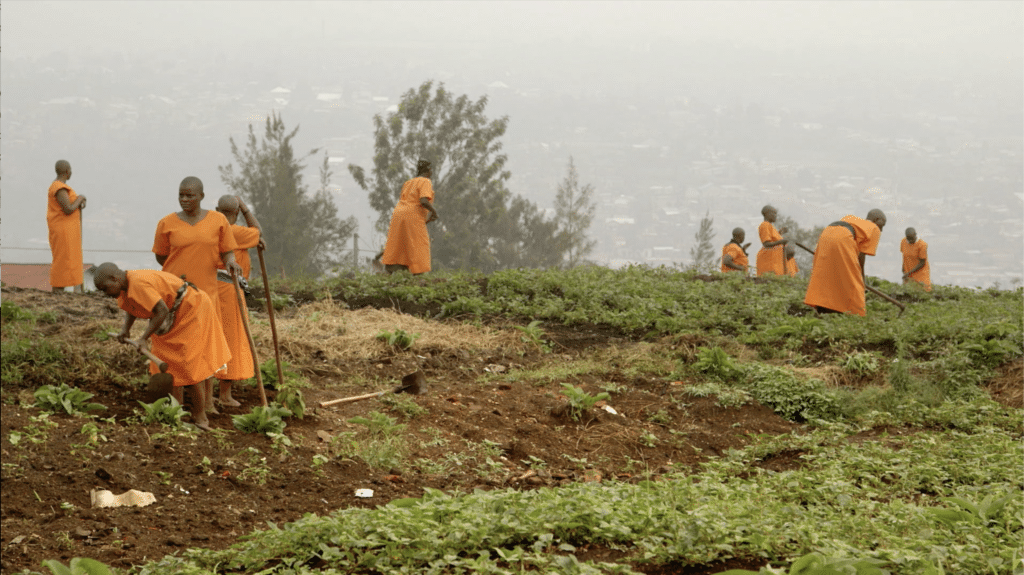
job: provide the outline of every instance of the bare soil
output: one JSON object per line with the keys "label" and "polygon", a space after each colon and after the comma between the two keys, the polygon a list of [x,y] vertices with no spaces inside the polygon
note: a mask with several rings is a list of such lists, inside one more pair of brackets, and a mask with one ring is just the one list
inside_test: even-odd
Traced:
{"label": "bare soil", "polygon": [[[115,424],[100,424],[104,440],[89,448],[80,429],[89,419],[56,414],[46,442],[11,444],[10,432],[37,427],[31,392],[47,381],[30,378],[3,382],[2,429],[1,574],[40,568],[40,560],[86,556],[123,569],[192,547],[225,548],[255,529],[296,520],[305,513],[326,514],[344,507],[377,507],[397,498],[421,496],[425,487],[451,491],[555,488],[575,481],[635,481],[681,469],[692,470],[701,462],[747,444],[754,436],[785,434],[799,427],[755,402],[734,409],[717,406],[715,398],[690,397],[680,392],[687,383],[647,374],[622,358],[661,354],[686,360],[694,349],[684,341],[637,342],[600,326],[576,327],[544,326],[554,351],[547,354],[523,341],[523,332],[500,321],[474,327],[451,319],[429,321],[389,311],[377,325],[358,324],[369,316],[338,302],[279,311],[276,323],[285,360],[313,384],[303,392],[308,409],[304,419],[290,418],[285,433],[293,443],[285,452],[275,451],[267,436],[235,431],[230,418],[260,404],[256,387],[235,385],[241,408],[224,408],[210,420],[219,433],[198,432],[193,439],[168,434],[160,425],[143,425],[135,418],[148,374],[138,353],[96,335],[120,327],[121,317],[112,299],[96,294],[57,294],[4,287],[2,298],[34,312],[55,313],[56,322],[38,324],[32,337],[47,338],[77,361],[98,363],[123,377],[91,377],[89,369],[73,369],[65,382],[96,395],[90,400],[108,406],[97,417],[115,419]],[[340,433],[358,430],[348,419],[389,408],[375,399],[322,408],[316,402],[390,388],[415,369],[424,370],[429,393],[411,398],[424,412],[411,418],[389,412],[403,423],[409,449],[402,464],[388,469],[372,468],[359,458],[332,456],[331,441]],[[421,322],[412,327],[443,331],[417,341],[411,351],[396,351],[365,334],[358,343],[339,343],[307,326],[312,315],[347,321],[336,333],[372,333],[394,329],[398,320]],[[605,406],[599,405],[575,421],[568,412],[560,383],[572,383],[595,395],[610,383],[621,387]],[[508,371],[554,369],[565,364],[595,358],[606,360],[601,373],[525,381],[507,377]],[[103,488],[117,495],[133,488],[154,493],[157,502],[145,507],[91,508],[90,491]],[[764,563],[743,559],[709,566],[635,566],[650,573],[714,573],[731,568],[757,568]],[[487,440],[500,446],[501,457],[483,473],[479,460],[454,463]],[[261,360],[274,355],[263,312],[252,312]],[[605,560],[622,554],[596,545],[578,549],[579,559]],[[250,448],[256,448],[270,470],[263,485],[245,468],[254,466]],[[782,454],[762,464],[776,471],[801,465],[797,454]],[[358,303],[369,311],[402,306],[365,297]],[[318,474],[312,463],[317,454],[330,457]],[[356,498],[357,489],[373,489],[372,498]]]}

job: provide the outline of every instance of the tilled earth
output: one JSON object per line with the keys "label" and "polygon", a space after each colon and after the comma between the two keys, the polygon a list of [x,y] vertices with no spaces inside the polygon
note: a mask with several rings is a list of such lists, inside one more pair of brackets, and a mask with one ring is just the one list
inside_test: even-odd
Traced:
{"label": "tilled earth", "polygon": [[[255,529],[296,520],[305,513],[326,514],[340,508],[381,506],[396,498],[421,496],[424,486],[449,491],[556,488],[574,481],[634,481],[681,469],[693,469],[702,461],[747,444],[754,435],[781,435],[799,427],[755,402],[734,408],[718,407],[715,397],[699,398],[681,393],[687,383],[651,376],[618,359],[638,343],[599,328],[550,327],[546,333],[554,348],[550,354],[522,346],[522,332],[507,326],[509,344],[490,349],[449,348],[435,342],[428,351],[396,352],[385,347],[350,362],[325,361],[322,353],[282,341],[282,349],[305,349],[309,354],[288,353],[287,361],[313,384],[303,391],[308,409],[303,419],[289,418],[285,432],[292,445],[276,448],[267,436],[236,431],[229,416],[246,412],[260,401],[255,386],[235,386],[242,408],[224,408],[210,419],[217,432],[174,433],[156,424],[140,424],[138,404],[147,377],[138,356],[93,334],[118,328],[121,321],[109,298],[3,288],[3,299],[29,311],[54,313],[56,321],[39,324],[31,336],[73,346],[76,355],[125,373],[125,377],[94,378],[74,370],[67,383],[94,394],[92,400],[108,407],[97,415],[98,436],[92,444],[82,428],[90,419],[55,414],[43,425],[30,393],[45,382],[31,376],[3,382],[2,429],[2,574],[40,568],[41,560],[86,556],[123,569],[192,547],[225,548]],[[407,426],[402,433],[407,449],[400,463],[385,469],[370,467],[363,459],[339,454],[337,438],[362,429],[347,420],[379,410]],[[384,389],[417,368],[425,372],[428,393],[317,407],[317,402]],[[601,374],[522,381],[508,374],[549,369],[587,358],[609,358]],[[133,488],[154,493],[157,502],[145,507],[91,508],[90,492],[98,488],[120,494]],[[612,397],[575,420],[568,411],[560,383],[570,383],[594,394],[612,385]],[[758,568],[754,562],[738,561],[706,567],[662,566],[651,573],[711,573],[733,567]],[[799,465],[798,454],[784,454],[763,464],[777,470]],[[295,308],[278,314],[278,332],[283,332],[305,312]],[[580,559],[604,559],[620,553],[598,548],[580,548]],[[685,361],[686,344],[666,342],[653,344]],[[373,497],[359,498],[355,492],[369,488]],[[12,445],[12,430],[22,433],[22,440]],[[273,357],[273,350],[262,347],[261,358]],[[24,374],[46,373],[26,368]],[[5,345],[11,339],[5,324]]]}

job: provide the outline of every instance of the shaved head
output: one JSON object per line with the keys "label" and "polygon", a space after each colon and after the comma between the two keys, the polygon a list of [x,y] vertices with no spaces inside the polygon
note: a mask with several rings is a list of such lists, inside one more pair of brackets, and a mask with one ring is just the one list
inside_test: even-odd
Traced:
{"label": "shaved head", "polygon": [[883,211],[877,208],[870,210],[867,215],[867,220],[871,221],[877,225],[881,231],[884,227],[887,220],[885,215]]}
{"label": "shaved head", "polygon": [[905,236],[907,240],[911,243],[916,242],[917,238],[917,233],[914,227],[908,227],[905,232]]}
{"label": "shaved head", "polygon": [[237,211],[239,208],[238,199],[233,195],[224,195],[219,198],[217,207],[218,211]]}
{"label": "shaved head", "polygon": [[188,177],[184,178],[179,186],[179,190],[187,188],[200,193],[203,193],[203,184],[201,180],[197,177],[193,176]]}
{"label": "shaved head", "polygon": [[70,163],[66,160],[60,159],[55,164],[55,171],[58,176],[69,173],[71,169]]}
{"label": "shaved head", "polygon": [[795,256],[795,247],[792,246],[787,244],[785,247],[784,252],[787,258],[787,259],[792,258]]}
{"label": "shaved head", "polygon": [[773,206],[769,205],[765,205],[762,209],[761,212],[763,216],[766,216],[769,212],[778,211]]}
{"label": "shaved head", "polygon": [[96,289],[105,293],[111,297],[117,297],[128,288],[127,273],[123,271],[115,264],[108,261],[97,266],[93,270],[93,281]]}
{"label": "shaved head", "polygon": [[734,241],[741,243],[745,238],[745,232],[743,228],[737,226],[732,232],[732,236]]}
{"label": "shaved head", "polygon": [[117,277],[121,272],[120,268],[115,264],[111,262],[104,262],[96,267],[94,270],[94,284],[98,284],[103,280]]}

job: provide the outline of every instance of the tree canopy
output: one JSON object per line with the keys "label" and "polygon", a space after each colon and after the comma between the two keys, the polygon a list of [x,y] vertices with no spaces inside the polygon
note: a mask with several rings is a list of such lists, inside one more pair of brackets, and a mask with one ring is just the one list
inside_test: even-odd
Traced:
{"label": "tree canopy", "polygon": [[467,95],[456,96],[439,83],[428,81],[403,95],[396,112],[374,116],[375,152],[369,179],[362,166],[348,165],[356,183],[369,193],[370,206],[379,213],[376,229],[385,234],[404,182],[415,175],[415,163],[421,159],[431,161],[438,222],[428,227],[431,239],[432,260],[435,268],[474,269],[486,272],[505,268],[554,266],[561,262],[563,250],[557,240],[558,224],[544,218],[541,210],[533,203],[509,191],[506,186],[511,174],[506,168],[507,156],[501,152],[501,140],[509,121],[507,116],[491,120],[485,116],[486,95],[472,102]]}
{"label": "tree canopy", "polygon": [[231,152],[238,167],[237,172],[232,164],[219,167],[222,181],[231,191],[246,201],[258,218],[268,244],[266,263],[271,273],[280,270],[287,274],[318,276],[349,257],[345,253],[347,241],[358,227],[355,218],[340,219],[328,190],[331,176],[326,155],[320,168],[320,188],[311,195],[303,180],[304,160],[318,153],[318,148],[301,157],[296,158],[292,143],[300,127],[287,131],[280,115],[272,112],[267,119],[263,138],[258,142],[251,123],[244,151],[240,150],[233,138],[230,139]]}
{"label": "tree canopy", "polygon": [[692,268],[702,272],[709,272],[715,269],[716,252],[712,243],[715,234],[712,229],[713,223],[713,219],[708,211],[701,221],[699,230],[695,235],[695,245],[691,247],[690,254],[693,261]]}
{"label": "tree canopy", "polygon": [[581,186],[573,158],[570,155],[566,178],[558,187],[555,200],[556,218],[565,248],[565,265],[570,268],[579,265],[593,249],[597,242],[589,239],[587,232],[596,211],[596,204],[593,200],[594,187],[590,184]]}

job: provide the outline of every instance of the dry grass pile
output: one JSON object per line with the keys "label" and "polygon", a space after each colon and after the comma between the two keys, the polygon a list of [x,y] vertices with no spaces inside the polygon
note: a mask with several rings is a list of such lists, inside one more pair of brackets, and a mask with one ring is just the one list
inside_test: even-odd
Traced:
{"label": "dry grass pile", "polygon": [[997,377],[990,381],[987,386],[989,392],[996,401],[1013,408],[1024,408],[1024,358],[1017,359],[999,368]]}
{"label": "dry grass pile", "polygon": [[[465,324],[427,321],[389,309],[366,308],[351,310],[328,301],[319,301],[302,306],[292,319],[276,319],[279,342],[282,352],[297,357],[316,355],[329,362],[376,357],[381,354],[391,354],[386,343],[377,339],[377,334],[399,330],[419,336],[410,349],[415,353],[436,353],[448,350],[483,350],[503,348],[508,351],[520,351],[526,348],[518,331],[505,331]],[[255,321],[252,326],[253,339],[264,354],[273,349],[272,335],[268,321]]]}

